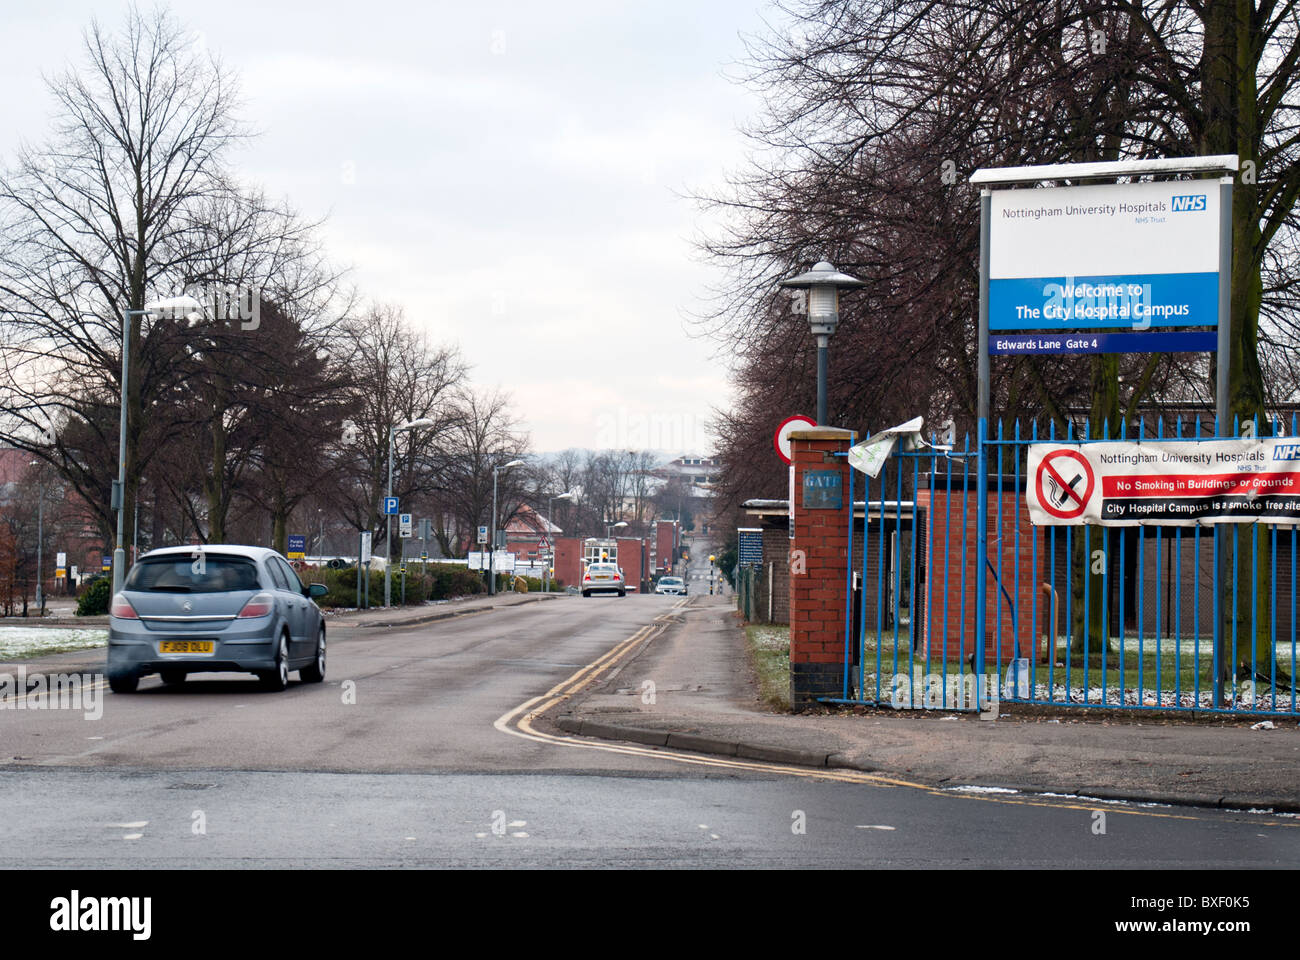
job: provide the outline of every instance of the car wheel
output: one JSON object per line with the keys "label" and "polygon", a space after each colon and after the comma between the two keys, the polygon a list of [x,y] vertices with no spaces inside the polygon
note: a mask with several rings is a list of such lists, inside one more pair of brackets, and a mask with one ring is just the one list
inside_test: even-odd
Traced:
{"label": "car wheel", "polygon": [[134,673],[123,673],[119,674],[111,674],[108,679],[110,689],[115,693],[131,693],[137,690],[139,680],[139,676]]}
{"label": "car wheel", "polygon": [[589,591],[582,591],[582,596],[585,598],[589,598],[591,595]]}
{"label": "car wheel", "polygon": [[187,675],[185,671],[173,669],[159,671],[161,678],[164,684],[171,685],[177,685],[182,684],[186,681]]}
{"label": "car wheel", "polygon": [[312,683],[318,683],[324,681],[326,665],[326,637],[323,625],[319,632],[315,659],[311,664],[300,669],[299,674],[301,681]]}
{"label": "car wheel", "polygon": [[275,692],[283,691],[288,685],[289,666],[288,649],[288,639],[286,634],[281,634],[275,661],[275,670],[262,672],[259,676],[265,688],[270,691]]}
{"label": "car wheel", "polygon": [[623,590],[619,590],[621,591],[618,591],[618,596],[621,597],[625,597],[627,592]]}

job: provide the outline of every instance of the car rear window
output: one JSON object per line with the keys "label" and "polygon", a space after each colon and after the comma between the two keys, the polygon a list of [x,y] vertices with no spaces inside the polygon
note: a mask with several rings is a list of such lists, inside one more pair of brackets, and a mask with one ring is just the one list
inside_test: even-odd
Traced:
{"label": "car rear window", "polygon": [[201,564],[197,557],[183,556],[143,560],[132,569],[125,582],[124,589],[129,591],[150,592],[207,593],[254,590],[260,588],[256,567],[252,561],[239,558],[204,555]]}

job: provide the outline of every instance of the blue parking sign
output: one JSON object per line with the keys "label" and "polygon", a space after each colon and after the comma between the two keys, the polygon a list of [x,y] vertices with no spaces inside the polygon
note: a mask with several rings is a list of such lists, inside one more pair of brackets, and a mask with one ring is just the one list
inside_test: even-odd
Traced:
{"label": "blue parking sign", "polygon": [[385,497],[383,501],[383,511],[384,515],[398,515],[399,511],[399,502],[397,497]]}

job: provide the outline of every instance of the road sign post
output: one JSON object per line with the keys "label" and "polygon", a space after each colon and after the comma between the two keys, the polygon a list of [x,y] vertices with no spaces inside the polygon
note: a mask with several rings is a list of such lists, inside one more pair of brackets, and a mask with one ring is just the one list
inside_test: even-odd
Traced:
{"label": "road sign post", "polygon": [[[358,607],[363,609],[368,606],[369,568],[372,535],[370,531],[364,531],[359,534],[358,556],[357,565],[357,601]],[[365,582],[363,595],[363,569]]]}

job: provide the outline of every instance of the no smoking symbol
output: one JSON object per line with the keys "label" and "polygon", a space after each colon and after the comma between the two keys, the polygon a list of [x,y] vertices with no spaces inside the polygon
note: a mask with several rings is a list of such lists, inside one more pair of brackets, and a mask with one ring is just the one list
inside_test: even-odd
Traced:
{"label": "no smoking symbol", "polygon": [[1049,515],[1062,520],[1070,520],[1082,515],[1094,489],[1095,479],[1091,466],[1080,452],[1073,450],[1057,450],[1046,455],[1039,465],[1036,476],[1036,492],[1040,505]]}

